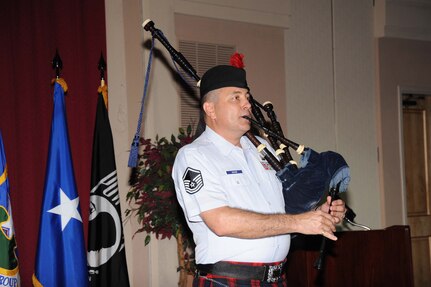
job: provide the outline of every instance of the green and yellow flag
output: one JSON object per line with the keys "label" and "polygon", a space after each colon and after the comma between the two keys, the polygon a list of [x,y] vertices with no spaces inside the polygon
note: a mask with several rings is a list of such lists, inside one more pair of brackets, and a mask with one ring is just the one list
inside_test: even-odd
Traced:
{"label": "green and yellow flag", "polygon": [[15,234],[13,225],[11,205],[10,204],[9,187],[6,160],[3,143],[1,133],[0,134],[0,286],[11,286],[15,287],[20,286],[19,267],[17,255]]}

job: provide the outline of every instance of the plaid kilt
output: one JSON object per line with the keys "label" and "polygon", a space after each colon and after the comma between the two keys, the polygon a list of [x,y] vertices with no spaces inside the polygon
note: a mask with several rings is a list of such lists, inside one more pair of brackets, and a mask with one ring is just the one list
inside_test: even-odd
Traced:
{"label": "plaid kilt", "polygon": [[[223,276],[219,276],[212,274],[208,274],[204,276],[195,276],[193,283],[193,287],[287,287],[286,272],[284,272],[280,279],[276,282],[271,282],[271,283],[263,281],[257,280],[248,280],[232,278],[228,278]],[[247,265],[260,266],[264,265],[264,263],[247,263]],[[230,262],[233,264],[239,264],[236,262]]]}
{"label": "plaid kilt", "polygon": [[213,276],[209,274],[207,276],[194,278],[193,287],[226,287],[224,286],[233,287],[287,287],[286,279],[284,274],[280,281],[272,283],[264,282],[257,280],[242,280],[217,276]]}

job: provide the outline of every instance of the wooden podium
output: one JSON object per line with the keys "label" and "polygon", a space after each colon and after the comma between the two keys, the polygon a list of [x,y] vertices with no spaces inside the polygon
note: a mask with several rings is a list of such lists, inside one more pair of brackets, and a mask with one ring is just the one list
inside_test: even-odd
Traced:
{"label": "wooden podium", "polygon": [[381,230],[336,232],[338,240],[334,242],[330,240],[326,240],[326,253],[321,270],[314,269],[314,264],[319,255],[319,251],[323,236],[314,236],[298,235],[293,239],[287,262],[287,270],[288,286],[301,287],[316,286],[343,287],[394,286],[413,287],[413,276],[410,231],[409,226],[394,226]]}

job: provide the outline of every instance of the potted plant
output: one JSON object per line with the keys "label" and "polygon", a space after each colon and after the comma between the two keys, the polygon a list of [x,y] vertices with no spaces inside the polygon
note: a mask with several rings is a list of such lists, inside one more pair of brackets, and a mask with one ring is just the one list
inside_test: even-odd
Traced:
{"label": "potted plant", "polygon": [[172,169],[175,157],[179,149],[183,146],[191,142],[193,138],[191,125],[186,129],[180,128],[177,136],[172,135],[170,141],[163,137],[156,136],[154,143],[151,139],[141,139],[140,144],[142,148],[142,152],[139,156],[139,162],[138,167],[133,170],[130,182],[131,187],[127,194],[127,201],[133,206],[126,210],[126,216],[136,215],[140,227],[135,233],[146,232],[145,245],[149,244],[151,239],[150,234],[154,234],[157,239],[162,239],[175,237],[177,241],[178,262],[179,264],[178,270],[180,273],[179,286],[186,286],[187,280],[187,275],[194,274],[195,269],[194,260],[194,242],[185,220],[182,210],[176,198],[174,183],[171,176]]}

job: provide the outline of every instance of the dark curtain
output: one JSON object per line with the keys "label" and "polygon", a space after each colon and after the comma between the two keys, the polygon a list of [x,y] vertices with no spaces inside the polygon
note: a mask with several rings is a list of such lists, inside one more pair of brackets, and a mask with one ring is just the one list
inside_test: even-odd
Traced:
{"label": "dark curtain", "polygon": [[36,1],[20,0],[0,1],[0,129],[3,137],[9,174],[11,201],[18,248],[22,286],[31,286],[31,277],[33,273],[39,225],[40,211],[43,191],[53,104],[53,88],[50,81],[56,75],[51,63],[57,48],[63,63],[61,75],[67,82],[69,89],[66,98],[67,116],[72,157],[84,224],[85,236],[87,235],[92,142],[97,96],[97,89],[100,82],[98,63],[101,53],[106,57],[106,46],[104,0],[83,0],[65,1],[43,0]]}

